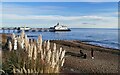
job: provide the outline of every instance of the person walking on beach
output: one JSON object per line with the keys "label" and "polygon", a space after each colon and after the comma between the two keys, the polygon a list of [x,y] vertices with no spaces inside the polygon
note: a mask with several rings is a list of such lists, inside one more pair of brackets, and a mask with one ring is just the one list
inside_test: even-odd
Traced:
{"label": "person walking on beach", "polygon": [[84,54],[81,49],[80,51],[80,55],[83,56]]}
{"label": "person walking on beach", "polygon": [[80,50],[80,56],[84,58],[85,60],[87,56],[87,55],[82,52],[82,50]]}
{"label": "person walking on beach", "polygon": [[92,48],[91,50],[91,56],[93,60],[94,58],[94,52]]}

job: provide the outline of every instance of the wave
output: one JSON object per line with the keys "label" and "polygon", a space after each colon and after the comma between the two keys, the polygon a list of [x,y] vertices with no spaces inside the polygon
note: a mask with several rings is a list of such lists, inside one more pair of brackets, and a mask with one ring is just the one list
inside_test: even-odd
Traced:
{"label": "wave", "polygon": [[119,46],[120,48],[120,43],[114,41],[106,40],[99,40],[101,41],[95,40],[82,40],[82,42],[86,42],[94,45],[97,45],[106,47],[118,49]]}

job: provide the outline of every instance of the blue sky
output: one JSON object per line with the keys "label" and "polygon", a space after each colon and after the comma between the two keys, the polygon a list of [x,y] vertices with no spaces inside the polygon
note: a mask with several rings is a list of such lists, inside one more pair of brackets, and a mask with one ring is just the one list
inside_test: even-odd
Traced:
{"label": "blue sky", "polygon": [[118,11],[118,3],[116,2],[3,2],[2,5],[2,26],[12,27],[13,26],[24,26],[37,27],[48,27],[53,26],[58,22],[72,28],[117,28],[118,26],[118,19],[117,15]]}
{"label": "blue sky", "polygon": [[120,0],[0,0],[3,2],[118,2]]}

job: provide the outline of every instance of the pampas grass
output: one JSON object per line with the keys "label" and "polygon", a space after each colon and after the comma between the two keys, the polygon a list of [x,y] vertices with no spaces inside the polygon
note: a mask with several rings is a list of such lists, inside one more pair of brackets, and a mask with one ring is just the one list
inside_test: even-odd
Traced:
{"label": "pampas grass", "polygon": [[33,48],[34,50],[34,54],[33,59],[36,60],[37,58],[37,50],[35,44]]}
{"label": "pampas grass", "polygon": [[[27,34],[26,36],[23,30],[21,34],[22,35],[15,37],[15,34],[12,35],[12,39],[13,40],[9,41],[9,52],[10,50],[8,58],[9,62],[7,64],[9,63],[10,64],[12,69],[12,73],[40,73],[59,73],[60,71],[60,69],[63,65],[65,60],[64,55],[65,57],[65,50],[62,49],[62,46],[61,48],[57,50],[57,46],[55,42],[52,46],[49,40],[45,41],[42,40],[42,36],[40,34],[38,37],[37,41],[32,39],[30,41],[29,38],[27,36]],[[12,48],[13,47],[15,48]]]}
{"label": "pampas grass", "polygon": [[8,46],[10,52],[12,49],[12,44],[10,40]]}

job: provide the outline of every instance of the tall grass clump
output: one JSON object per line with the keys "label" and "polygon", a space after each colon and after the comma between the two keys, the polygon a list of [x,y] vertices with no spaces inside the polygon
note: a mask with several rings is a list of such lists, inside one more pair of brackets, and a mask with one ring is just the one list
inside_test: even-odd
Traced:
{"label": "tall grass clump", "polygon": [[52,44],[51,44],[49,40],[45,41],[42,40],[42,36],[40,35],[39,35],[37,40],[31,39],[28,38],[27,35],[25,35],[24,31],[22,31],[20,36],[17,36],[13,33],[11,37],[12,38],[8,43],[8,47],[9,51],[3,52],[3,58],[4,56],[3,60],[4,64],[3,62],[3,69],[5,72],[12,73],[17,74],[15,73],[20,73],[24,74],[29,73],[59,73],[60,71],[60,69],[63,65],[65,60],[64,55],[65,57],[65,50],[61,49],[63,48],[57,49],[56,46],[57,48],[56,43]]}

